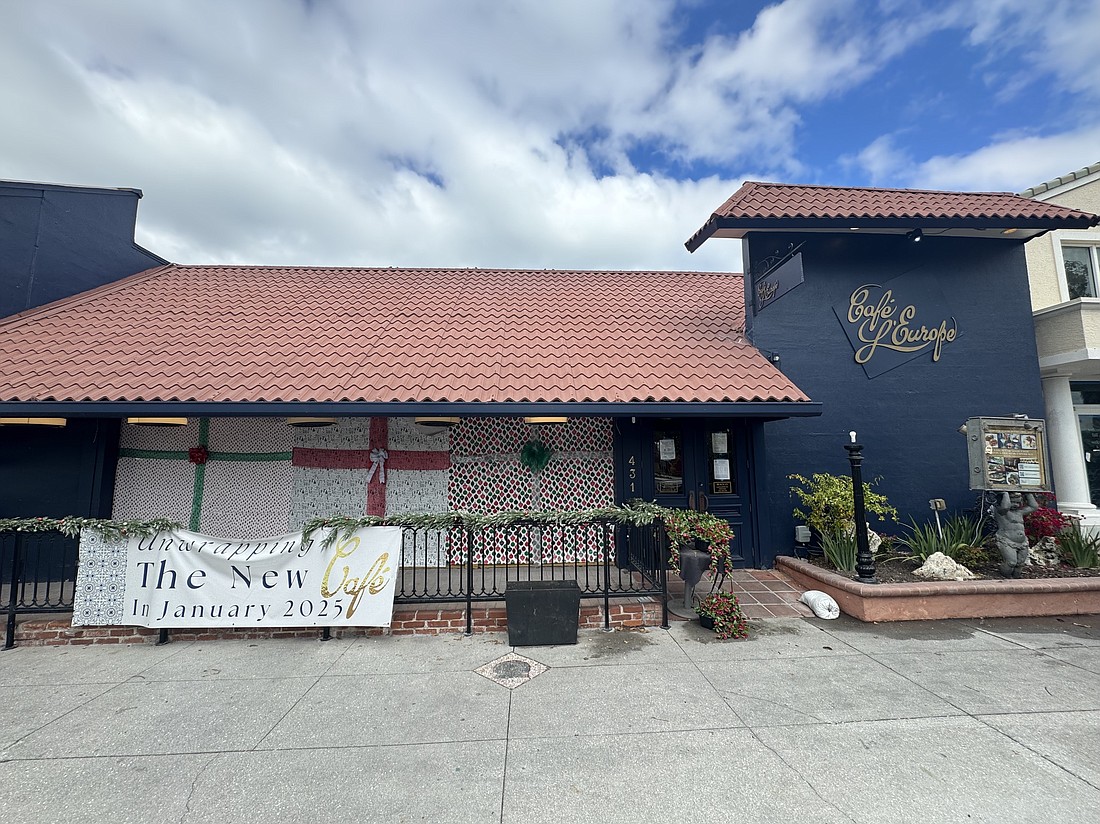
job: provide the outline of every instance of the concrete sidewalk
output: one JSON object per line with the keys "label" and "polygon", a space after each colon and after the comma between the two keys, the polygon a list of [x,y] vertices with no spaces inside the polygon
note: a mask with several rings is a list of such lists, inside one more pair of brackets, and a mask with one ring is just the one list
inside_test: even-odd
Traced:
{"label": "concrete sidewalk", "polygon": [[[844,617],[836,621],[781,619],[755,622],[748,642],[721,642],[692,623],[638,632],[584,632],[578,646],[518,649],[546,670],[510,690],[474,671],[511,651],[504,635],[211,642],[156,646],[22,648],[0,653],[0,819],[6,822],[311,822],[315,821],[586,822],[738,821],[743,822],[1088,822],[1100,819],[1100,617],[864,625]],[[520,679],[540,666],[507,661],[491,670],[495,677]]]}

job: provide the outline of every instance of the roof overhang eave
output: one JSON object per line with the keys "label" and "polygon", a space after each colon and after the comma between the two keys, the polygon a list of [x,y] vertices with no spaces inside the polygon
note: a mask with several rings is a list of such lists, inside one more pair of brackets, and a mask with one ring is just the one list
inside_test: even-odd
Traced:
{"label": "roof overhang eave", "polygon": [[553,414],[574,417],[741,417],[765,420],[818,416],[822,414],[822,404],[810,401],[643,401],[621,402],[590,401],[580,402],[405,402],[399,403],[304,401],[250,402],[152,401],[142,402],[109,401],[0,401],[0,417],[120,418],[139,415],[157,417],[284,417],[288,416],[407,417],[430,415],[445,415],[461,417],[500,417]]}
{"label": "roof overhang eave", "polygon": [[[1055,219],[1043,218],[1012,219],[1000,217],[943,219],[915,217],[887,218],[854,217],[838,218],[724,218],[712,216],[684,245],[692,253],[711,237],[740,238],[753,231],[770,232],[784,231],[797,232],[846,232],[856,229],[894,233],[904,233],[918,228],[927,233],[956,231],[991,232],[987,237],[1008,240],[1026,240],[1054,230],[1065,229],[1087,229],[1100,224],[1100,216]],[[1007,229],[1017,230],[1011,234],[1002,234]]]}

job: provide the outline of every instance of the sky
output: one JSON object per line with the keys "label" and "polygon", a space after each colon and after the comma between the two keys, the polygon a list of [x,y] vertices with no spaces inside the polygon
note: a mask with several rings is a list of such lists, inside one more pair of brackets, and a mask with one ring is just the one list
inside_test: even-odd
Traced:
{"label": "sky", "polygon": [[714,238],[692,255],[682,244],[744,181],[1016,192],[1100,160],[1100,0],[782,0],[510,0],[6,0],[0,4],[0,179],[142,189],[136,241],[177,263],[740,271],[740,243]]}

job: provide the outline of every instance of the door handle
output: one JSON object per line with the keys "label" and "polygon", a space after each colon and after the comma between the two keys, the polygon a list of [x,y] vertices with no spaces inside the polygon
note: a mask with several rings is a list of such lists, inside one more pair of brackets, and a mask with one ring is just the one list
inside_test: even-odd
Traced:
{"label": "door handle", "polygon": [[709,509],[709,499],[707,495],[700,489],[699,496],[699,512],[707,512]]}
{"label": "door handle", "polygon": [[696,510],[695,495],[694,491],[689,491],[688,498],[688,510]]}

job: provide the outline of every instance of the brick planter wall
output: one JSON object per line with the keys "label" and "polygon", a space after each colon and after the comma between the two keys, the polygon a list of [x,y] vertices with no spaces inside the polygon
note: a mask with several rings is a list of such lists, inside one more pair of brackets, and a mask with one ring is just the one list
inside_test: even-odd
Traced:
{"label": "brick planter wall", "polygon": [[[54,620],[29,620],[16,625],[16,646],[35,646],[156,643],[158,630],[140,627],[72,627],[67,619]],[[383,635],[434,635],[464,632],[466,624],[464,608],[400,607],[394,610],[391,628],[332,628],[332,638]],[[320,637],[321,628],[306,628],[266,629],[234,628],[172,629],[169,637],[174,641],[208,641],[226,639],[296,638],[315,639]],[[657,599],[638,598],[610,604],[610,625],[616,629],[661,626],[661,607]],[[473,610],[473,632],[507,632],[507,615],[504,607],[493,605],[474,605]],[[580,628],[603,628],[603,605],[582,602],[579,619]]]}
{"label": "brick planter wall", "polygon": [[1026,617],[1084,614],[1100,614],[1100,577],[1075,578],[950,581],[933,581],[918,583],[863,584],[796,558],[778,557],[775,565],[804,589],[825,592],[833,597],[843,612],[864,621],[873,622],[962,618]]}

